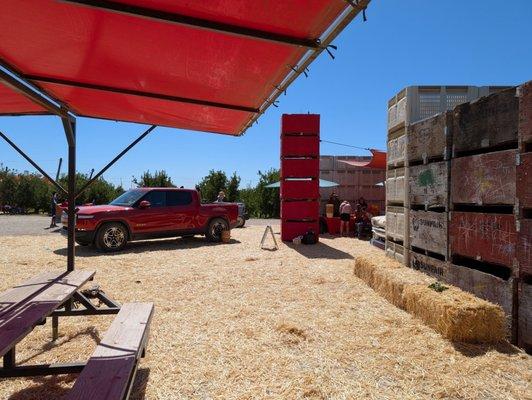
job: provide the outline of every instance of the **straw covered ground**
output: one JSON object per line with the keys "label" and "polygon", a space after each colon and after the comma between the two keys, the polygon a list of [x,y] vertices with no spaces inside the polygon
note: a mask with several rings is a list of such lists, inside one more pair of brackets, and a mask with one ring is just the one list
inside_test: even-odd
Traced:
{"label": "straw covered ground", "polygon": [[[132,244],[123,252],[113,255],[102,255],[88,248],[78,248],[78,267],[97,270],[95,282],[117,301],[154,301],[156,307],[146,359],[142,359],[132,399],[366,399],[532,399],[532,358],[507,344],[483,345],[452,343],[411,315],[390,303],[353,274],[353,259],[360,255],[378,256],[380,251],[363,242],[346,238],[322,238],[320,245],[292,247],[282,244],[279,251],[259,250],[259,243],[264,227],[251,227],[232,231],[233,243],[222,245],[206,244],[202,238],[154,241]],[[60,340],[55,344],[50,343],[51,323],[37,328],[18,346],[18,361],[32,363],[82,360],[89,357],[113,317],[66,318],[60,321]],[[0,290],[4,290],[44,270],[57,269],[65,264],[65,240],[54,236],[0,237]],[[0,399],[59,399],[72,384],[75,376],[0,380]]]}

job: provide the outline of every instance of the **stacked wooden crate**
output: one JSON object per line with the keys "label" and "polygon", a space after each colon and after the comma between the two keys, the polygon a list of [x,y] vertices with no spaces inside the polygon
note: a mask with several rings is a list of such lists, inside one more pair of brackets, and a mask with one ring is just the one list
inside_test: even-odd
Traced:
{"label": "stacked wooden crate", "polygon": [[518,87],[519,105],[518,139],[519,161],[517,168],[517,214],[518,222],[517,229],[518,233],[517,242],[517,262],[519,269],[518,298],[517,304],[518,312],[518,344],[532,353],[532,81]]}
{"label": "stacked wooden crate", "polygon": [[507,315],[514,342],[518,338],[521,346],[530,349],[532,342],[531,278],[532,228],[532,145],[532,87],[530,83],[517,88],[511,88],[456,107],[453,112],[448,112],[412,125],[408,130],[409,195],[410,207],[410,263],[412,267],[502,306]]}
{"label": "stacked wooden crate", "polygon": [[[448,141],[449,136],[444,134],[441,139],[442,143],[434,144],[434,149],[441,149],[447,153],[437,154],[424,153],[423,147],[432,129],[437,129],[430,124],[442,124],[441,120],[427,121],[414,130],[409,127],[413,124],[452,109],[457,105],[490,93],[499,89],[497,87],[455,86],[411,86],[402,90],[388,102],[387,168],[386,183],[386,229],[387,233],[386,250],[387,255],[409,265],[410,231],[409,217],[411,213],[409,189],[410,160],[409,151],[412,155],[413,166],[431,163],[437,160],[448,160],[450,149]],[[422,217],[421,225],[428,214],[420,214],[420,206],[424,206],[423,212],[431,212],[428,205],[416,203],[413,216]],[[411,135],[417,135],[416,139],[410,140]],[[448,118],[441,115],[440,119]]]}

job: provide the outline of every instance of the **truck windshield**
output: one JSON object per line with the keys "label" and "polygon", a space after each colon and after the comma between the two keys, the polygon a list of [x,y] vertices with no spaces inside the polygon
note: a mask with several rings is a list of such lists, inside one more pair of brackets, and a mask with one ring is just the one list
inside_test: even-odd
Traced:
{"label": "truck windshield", "polygon": [[125,206],[131,206],[143,196],[146,192],[141,190],[139,190],[133,189],[135,190],[130,190],[124,193],[110,203],[110,205]]}

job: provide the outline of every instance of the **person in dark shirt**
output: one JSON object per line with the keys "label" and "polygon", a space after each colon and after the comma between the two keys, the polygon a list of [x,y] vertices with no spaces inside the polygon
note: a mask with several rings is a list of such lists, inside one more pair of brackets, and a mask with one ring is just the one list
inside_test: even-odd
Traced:
{"label": "person in dark shirt", "polygon": [[355,234],[360,240],[363,236],[363,232],[365,227],[371,226],[371,219],[370,214],[365,210],[367,209],[359,204],[356,206],[355,217]]}
{"label": "person in dark shirt", "polygon": [[57,227],[56,220],[56,207],[58,203],[57,193],[53,191],[51,201],[50,207],[51,205],[51,219],[50,228],[55,227]]}
{"label": "person in dark shirt", "polygon": [[335,192],[333,192],[329,198],[328,204],[333,204],[333,216],[335,217],[339,217],[340,215],[340,208],[341,202],[339,198]]}

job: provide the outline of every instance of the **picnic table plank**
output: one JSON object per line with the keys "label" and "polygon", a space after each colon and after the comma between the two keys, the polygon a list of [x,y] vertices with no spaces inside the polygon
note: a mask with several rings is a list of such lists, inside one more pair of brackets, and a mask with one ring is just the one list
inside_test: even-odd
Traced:
{"label": "picnic table plank", "polygon": [[34,326],[47,317],[67,300],[84,284],[94,276],[95,271],[80,271],[73,271],[63,275],[57,279],[51,281],[38,293],[34,296],[23,300],[0,315],[0,356],[5,355],[12,347],[26,336],[34,327]]}
{"label": "picnic table plank", "polygon": [[122,306],[120,311],[108,330],[67,396],[65,400],[112,400],[123,399],[126,394],[138,360],[146,343],[149,327],[153,313],[154,307],[152,303],[127,303]]}
{"label": "picnic table plank", "polygon": [[34,277],[0,294],[0,315],[4,314],[9,309],[27,299],[41,290],[53,280],[58,279],[66,273],[64,269],[59,271],[48,271]]}

